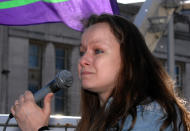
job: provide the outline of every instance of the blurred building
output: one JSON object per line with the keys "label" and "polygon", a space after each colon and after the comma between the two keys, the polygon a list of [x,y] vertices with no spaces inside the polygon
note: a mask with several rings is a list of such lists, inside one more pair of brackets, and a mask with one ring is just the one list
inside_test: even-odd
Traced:
{"label": "blurred building", "polygon": [[[65,69],[71,70],[74,80],[72,87],[62,90],[55,95],[52,105],[52,113],[57,114],[61,113],[67,115],[79,115],[80,99],[80,81],[78,80],[77,67],[77,63],[79,56],[80,32],[75,31],[67,27],[61,23],[50,23],[46,24],[27,26],[0,26],[0,113],[9,113],[11,106],[18,97],[26,90],[30,90],[35,92],[52,80],[58,71]],[[175,71],[176,87],[180,94],[182,96],[189,100],[190,98],[190,31],[189,12],[181,14],[175,14],[174,20],[175,38]],[[167,52],[168,36],[166,32],[154,49],[153,53],[163,64],[167,68]],[[121,15],[132,21],[138,12],[142,3],[138,4],[132,4],[128,5],[120,4]]]}
{"label": "blurred building", "polygon": [[[174,55],[174,72],[173,79],[175,80],[176,90],[180,96],[190,102],[190,63],[189,65],[190,59],[190,5],[187,1],[187,3],[183,3],[184,1],[183,2],[179,0],[166,0],[161,3],[155,1],[155,2],[151,3],[152,7],[148,9],[145,9],[145,12],[150,12],[150,10],[155,10],[156,14],[162,14],[166,15],[168,14],[161,13],[159,12],[163,12],[164,8],[166,8],[166,10],[170,10],[174,9],[175,10],[173,16],[173,30],[174,40],[172,41],[174,45],[173,49]],[[159,59],[167,71],[168,71],[168,67],[169,49],[170,51],[169,42],[169,23],[162,27],[160,23],[158,30],[162,28],[164,28],[162,36],[152,51],[155,56]],[[143,3],[138,3],[134,4],[130,4],[126,5],[124,4],[120,4],[121,15],[132,21],[134,21],[138,14],[139,15],[144,15],[140,13],[139,13]],[[154,37],[159,37],[159,35],[155,29],[153,30],[151,26],[150,25],[146,24],[143,28],[148,28],[152,34],[155,34]],[[144,18],[150,20],[150,18],[152,17],[156,18],[157,17],[152,16]],[[184,4],[179,7],[177,7],[179,3]],[[147,41],[148,41],[153,38],[148,38]],[[160,17],[160,22],[163,17]],[[150,26],[151,27],[144,27],[146,26]],[[147,2],[147,4],[151,4],[149,3]],[[158,4],[158,6],[155,5]],[[151,46],[150,49],[152,49]],[[168,16],[169,17],[170,13]],[[152,29],[153,31],[150,30]]]}
{"label": "blurred building", "polygon": [[73,86],[68,89],[61,90],[55,95],[52,106],[53,113],[64,113],[68,115],[78,115],[80,98],[80,84],[78,80],[77,73],[77,62],[79,55],[80,33],[72,30],[61,23],[47,24],[17,27],[19,26],[12,27],[4,26],[0,26],[0,87],[0,113],[9,113],[11,106],[21,93],[22,95],[25,90],[30,90],[34,93],[49,82],[54,78],[57,72],[64,69],[71,70],[74,78]]}

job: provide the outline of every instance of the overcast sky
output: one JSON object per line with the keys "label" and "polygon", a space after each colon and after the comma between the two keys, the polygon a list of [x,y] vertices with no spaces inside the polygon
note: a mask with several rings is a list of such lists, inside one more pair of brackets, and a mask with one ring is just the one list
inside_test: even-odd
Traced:
{"label": "overcast sky", "polygon": [[128,4],[131,3],[144,2],[146,0],[117,0],[118,3]]}
{"label": "overcast sky", "polygon": [[[128,4],[133,3],[144,2],[146,0],[117,0],[118,3]],[[190,0],[185,0],[185,3],[190,3]]]}

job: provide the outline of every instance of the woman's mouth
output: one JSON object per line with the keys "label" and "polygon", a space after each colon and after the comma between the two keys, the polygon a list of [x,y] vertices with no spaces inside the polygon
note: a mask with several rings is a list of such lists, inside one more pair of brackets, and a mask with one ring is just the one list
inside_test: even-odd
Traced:
{"label": "woman's mouth", "polygon": [[84,75],[90,75],[95,73],[87,71],[86,71],[82,71],[84,72],[81,72],[81,76]]}

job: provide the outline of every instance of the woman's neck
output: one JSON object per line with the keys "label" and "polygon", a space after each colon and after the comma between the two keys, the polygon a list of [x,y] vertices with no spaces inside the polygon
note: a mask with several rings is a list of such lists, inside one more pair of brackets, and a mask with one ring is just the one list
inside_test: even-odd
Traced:
{"label": "woman's neck", "polygon": [[101,108],[105,103],[106,103],[108,99],[110,94],[99,94],[99,100]]}

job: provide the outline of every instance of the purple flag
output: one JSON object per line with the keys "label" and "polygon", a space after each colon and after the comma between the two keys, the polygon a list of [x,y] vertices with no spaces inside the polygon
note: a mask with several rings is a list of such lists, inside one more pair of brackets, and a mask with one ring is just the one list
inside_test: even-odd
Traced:
{"label": "purple flag", "polygon": [[7,25],[28,25],[44,23],[51,22],[63,22],[68,26],[73,29],[80,31],[82,27],[81,20],[88,17],[92,14],[100,14],[104,13],[113,14],[118,14],[119,10],[118,9],[116,0],[0,0],[0,24]]}

